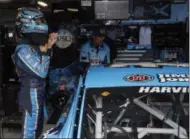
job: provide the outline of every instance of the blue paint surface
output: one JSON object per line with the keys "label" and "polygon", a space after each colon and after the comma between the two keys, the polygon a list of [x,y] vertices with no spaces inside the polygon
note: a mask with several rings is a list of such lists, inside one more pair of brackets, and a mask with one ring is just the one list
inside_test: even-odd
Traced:
{"label": "blue paint surface", "polygon": [[[69,113],[68,111],[67,116],[63,115],[60,118],[58,122],[56,127],[54,128],[55,130],[51,133],[46,133],[44,138],[72,138],[73,136],[75,124],[76,114],[77,114],[77,110],[79,99],[80,92],[80,88],[82,85],[82,76],[79,81],[78,87],[76,91],[73,95],[73,97],[70,108],[69,109]],[[56,128],[61,124],[63,125],[62,128]]]}
{"label": "blue paint surface", "polygon": [[[164,83],[159,82],[159,80],[157,76],[157,74],[189,74],[189,68],[175,67],[164,66],[163,68],[137,68],[133,67],[125,68],[111,68],[97,67],[93,67],[89,69],[86,79],[86,85],[85,83],[86,88],[92,88],[111,87],[123,87],[127,86],[131,87],[140,86],[188,86],[189,84],[189,82],[162,82]],[[143,74],[152,76],[155,78],[151,81],[139,82],[132,82],[124,80],[125,75],[126,76],[133,75],[136,74]]]}
{"label": "blue paint surface", "polygon": [[[113,87],[124,87],[149,86],[189,86],[189,82],[188,81],[184,82],[167,82],[161,83],[158,79],[157,74],[181,74],[189,76],[189,70],[188,68],[169,66],[165,66],[162,68],[136,68],[132,66],[131,67],[119,68],[112,68],[100,66],[93,66],[95,67],[91,67],[87,73],[85,83],[85,88],[82,94],[81,94],[80,94],[80,90],[83,85],[82,80],[82,78],[80,78],[79,85],[77,90],[75,94],[68,114],[67,117],[61,116],[59,121],[57,125],[62,124],[64,125],[50,134],[46,134],[46,138],[73,138],[74,134],[75,121],[77,113],[77,105],[79,101],[80,96],[81,95],[81,100],[82,98],[81,105],[79,106],[80,112],[79,118],[78,120],[79,124],[78,127],[77,138],[81,138],[82,126],[84,112],[86,91],[87,88],[92,88]],[[129,75],[133,75],[134,74],[142,74],[149,75],[153,77],[153,80],[144,82],[131,82],[124,80],[124,77]]]}

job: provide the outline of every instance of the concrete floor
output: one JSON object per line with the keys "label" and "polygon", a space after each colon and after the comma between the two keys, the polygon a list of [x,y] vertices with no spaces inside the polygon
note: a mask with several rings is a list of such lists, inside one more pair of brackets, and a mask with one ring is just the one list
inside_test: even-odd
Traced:
{"label": "concrete floor", "polygon": [[3,130],[3,137],[6,138],[20,138],[21,130],[9,129],[8,130],[7,128]]}
{"label": "concrete floor", "polygon": [[[4,138],[8,138],[6,139],[10,138],[14,138],[12,139],[16,138],[14,139],[19,138],[20,138],[21,133],[21,129],[12,129],[4,128],[3,133]],[[43,133],[55,126],[56,125],[52,125],[46,124],[44,126],[44,131],[43,129],[44,132]]]}
{"label": "concrete floor", "polygon": [[[13,129],[4,128],[3,131],[3,137],[7,139],[10,138],[17,139],[15,138],[20,138],[21,133],[21,129],[15,128],[16,129],[11,128]],[[44,124],[43,134],[44,132],[45,134],[45,132],[53,127],[55,127],[55,125],[48,124]],[[2,105],[0,100],[0,116],[1,118],[4,114],[4,111],[2,109]],[[1,101],[1,96],[0,99]]]}

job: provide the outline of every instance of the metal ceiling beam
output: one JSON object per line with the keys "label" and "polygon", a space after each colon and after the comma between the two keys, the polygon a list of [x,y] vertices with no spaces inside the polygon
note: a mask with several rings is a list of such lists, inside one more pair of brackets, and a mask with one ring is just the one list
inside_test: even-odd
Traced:
{"label": "metal ceiling beam", "polygon": [[16,9],[22,7],[33,7],[36,5],[34,4],[29,4],[31,3],[27,0],[18,0],[8,3],[0,3],[0,9]]}
{"label": "metal ceiling beam", "polygon": [[72,0],[71,1],[67,0],[66,2],[66,0],[60,3],[52,3],[52,9],[58,9],[71,8],[79,8],[80,6],[80,1],[76,1]]}
{"label": "metal ceiling beam", "polygon": [[30,2],[30,4],[35,5],[36,4],[36,0],[29,0]]}

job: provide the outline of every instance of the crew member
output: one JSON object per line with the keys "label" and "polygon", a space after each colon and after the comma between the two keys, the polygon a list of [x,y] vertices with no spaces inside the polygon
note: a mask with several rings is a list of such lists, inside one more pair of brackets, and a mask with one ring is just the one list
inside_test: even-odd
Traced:
{"label": "crew member", "polygon": [[45,79],[47,75],[49,67],[50,59],[50,52],[51,48],[56,41],[57,37],[57,33],[52,33],[48,36],[48,27],[44,18],[43,13],[36,9],[32,8],[22,8],[19,12],[16,19],[16,33],[20,38],[21,42],[16,46],[15,52],[12,56],[13,61],[15,64],[17,69],[17,73],[19,77],[21,84],[21,89],[18,96],[19,104],[23,111],[22,127],[22,131],[21,138],[39,138],[41,134],[43,127],[43,122],[44,112],[43,114],[44,106],[44,100],[46,80]]}
{"label": "crew member", "polygon": [[106,34],[105,29],[99,26],[95,28],[94,29],[92,36],[92,40],[89,41],[82,46],[80,53],[80,61],[83,62],[90,63],[88,64],[92,65],[110,64],[110,50],[109,46],[105,43],[104,42],[105,36]]}

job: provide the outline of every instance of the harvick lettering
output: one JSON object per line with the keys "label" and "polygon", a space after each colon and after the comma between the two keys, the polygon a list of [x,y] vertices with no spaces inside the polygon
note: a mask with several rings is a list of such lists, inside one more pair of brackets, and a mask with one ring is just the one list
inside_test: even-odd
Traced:
{"label": "harvick lettering", "polygon": [[189,82],[189,75],[187,74],[158,74],[158,78],[160,82]]}
{"label": "harvick lettering", "polygon": [[189,91],[189,87],[142,87],[139,89],[139,93],[188,93]]}

